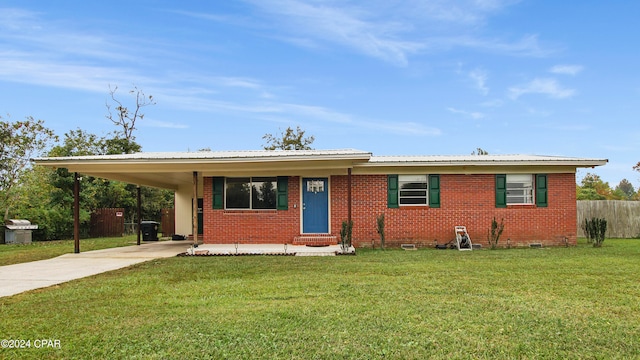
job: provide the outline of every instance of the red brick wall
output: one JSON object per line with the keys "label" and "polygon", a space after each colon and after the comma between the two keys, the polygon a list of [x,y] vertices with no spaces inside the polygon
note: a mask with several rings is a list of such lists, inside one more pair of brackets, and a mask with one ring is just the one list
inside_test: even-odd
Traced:
{"label": "red brick wall", "polygon": [[203,243],[235,243],[274,244],[291,243],[294,237],[300,234],[299,207],[299,177],[289,177],[288,184],[288,210],[257,210],[253,211],[212,209],[212,178],[205,177],[203,182],[204,186],[204,207],[203,212],[204,226]]}
{"label": "red brick wall", "polygon": [[[403,243],[413,243],[423,246],[432,247],[436,239],[441,245],[455,238],[454,225],[466,226],[472,241],[487,246],[487,233],[494,217],[499,221],[504,218],[505,229],[500,239],[500,246],[506,246],[508,238],[511,246],[523,246],[539,242],[546,246],[564,245],[565,236],[570,244],[576,244],[576,221],[575,174],[548,174],[548,208],[538,208],[534,205],[495,208],[495,175],[441,175],[441,208],[415,207],[387,208],[387,175],[352,175],[352,217],[354,221],[353,240],[355,246],[370,246],[375,240],[375,247],[379,246],[379,237],[376,231],[376,218],[381,212],[385,214],[387,246],[396,246]],[[300,198],[299,177],[289,177],[289,211],[233,211],[212,209],[212,178],[204,178],[204,243],[290,243],[300,232]],[[347,219],[347,176],[334,176],[330,178],[331,233],[339,238],[342,221]]]}
{"label": "red brick wall", "polygon": [[[531,243],[539,242],[546,246],[564,245],[565,236],[570,244],[576,244],[576,221],[575,175],[570,174],[548,174],[548,208],[538,208],[534,205],[510,206],[503,208],[495,208],[495,175],[441,175],[441,208],[417,207],[403,207],[392,209],[387,208],[387,175],[352,176],[352,218],[354,222],[353,241],[359,246],[370,246],[375,240],[375,247],[379,246],[379,236],[376,231],[376,218],[381,212],[385,214],[386,245],[391,246],[406,243],[414,243],[420,246],[433,246],[436,239],[439,244],[445,243],[455,238],[454,227],[458,225],[466,226],[473,242],[488,246],[487,234],[494,216],[498,222],[504,218],[504,231],[500,239],[499,246],[505,246],[509,238],[511,246],[527,246]],[[338,232],[341,221],[346,218],[346,176],[332,177],[332,224]]]}

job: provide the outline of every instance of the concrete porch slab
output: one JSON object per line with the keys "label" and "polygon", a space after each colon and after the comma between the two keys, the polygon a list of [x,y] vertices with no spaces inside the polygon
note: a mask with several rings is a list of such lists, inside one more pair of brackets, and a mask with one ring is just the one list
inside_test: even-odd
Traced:
{"label": "concrete porch slab", "polygon": [[[339,245],[319,246],[318,247],[302,245],[282,244],[201,244],[196,248],[192,249],[190,243],[187,251],[187,255],[229,256],[230,255],[280,255],[303,256],[334,256],[342,251]],[[348,253],[355,253],[355,248],[351,247]]]}

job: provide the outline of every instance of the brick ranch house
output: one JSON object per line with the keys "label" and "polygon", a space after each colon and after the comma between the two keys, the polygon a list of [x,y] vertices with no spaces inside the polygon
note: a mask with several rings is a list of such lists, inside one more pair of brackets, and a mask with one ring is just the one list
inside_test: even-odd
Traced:
{"label": "brick ranch house", "polygon": [[342,222],[350,218],[353,222],[353,242],[356,247],[370,246],[380,241],[376,229],[376,217],[384,213],[387,245],[410,243],[423,246],[446,243],[455,237],[454,226],[465,225],[473,242],[487,245],[487,233],[494,217],[505,224],[501,244],[509,240],[511,246],[526,246],[534,242],[549,246],[576,244],[576,169],[605,165],[607,160],[568,157],[525,155],[409,156],[373,156],[368,151],[348,150],[243,151],[168,153],[147,153],[34,159],[36,164],[56,168],[65,168],[73,172],[146,186],[170,189],[175,192],[175,226],[177,234],[192,234],[197,230],[196,241],[215,243],[313,244],[338,241]]}

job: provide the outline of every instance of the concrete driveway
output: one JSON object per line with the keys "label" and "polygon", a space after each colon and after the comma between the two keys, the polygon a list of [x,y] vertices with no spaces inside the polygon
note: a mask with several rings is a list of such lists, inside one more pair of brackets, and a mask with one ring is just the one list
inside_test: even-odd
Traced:
{"label": "concrete driveway", "polygon": [[84,252],[77,254],[67,254],[51,259],[11,265],[0,267],[0,297],[8,296],[35,289],[46,287],[89,276],[126,267],[135,264],[159,258],[173,257],[180,253],[185,253],[192,243],[185,241],[163,241],[161,242],[107,249]]}
{"label": "concrete driveway", "polygon": [[[134,245],[123,247],[83,252],[79,254],[67,254],[51,259],[4,266],[0,266],[0,297],[9,296],[35,289],[42,288],[101,273],[122,268],[139,263],[159,258],[172,257],[185,252],[191,247],[192,241],[162,241],[160,242],[146,243],[139,246]],[[302,245],[267,244],[205,244],[198,247],[198,253],[204,255],[285,255],[308,256],[335,256],[340,249],[339,245],[320,247],[309,247]],[[355,250],[352,246],[348,252],[355,254]]]}

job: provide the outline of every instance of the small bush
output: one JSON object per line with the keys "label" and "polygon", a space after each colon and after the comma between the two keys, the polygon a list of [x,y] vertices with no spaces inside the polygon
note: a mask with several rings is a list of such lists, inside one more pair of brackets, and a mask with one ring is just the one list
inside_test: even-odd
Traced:
{"label": "small bush", "polygon": [[504,219],[501,219],[501,220],[500,224],[498,224],[495,218],[495,216],[492,221],[490,230],[488,230],[488,233],[487,238],[491,249],[496,249],[498,245],[499,239],[504,229],[504,222],[503,224]]}
{"label": "small bush", "polygon": [[341,244],[342,248],[345,249],[351,247],[352,241],[352,235],[353,221],[348,221],[344,220],[342,223],[341,232],[340,230]]}
{"label": "small bush", "polygon": [[595,218],[586,219],[582,227],[585,233],[588,242],[593,244],[594,247],[601,247],[604,240],[607,227],[607,220],[603,218]]}
{"label": "small bush", "polygon": [[383,249],[384,251],[385,243],[385,217],[384,213],[381,213],[376,219],[376,230],[380,237],[381,249]]}

